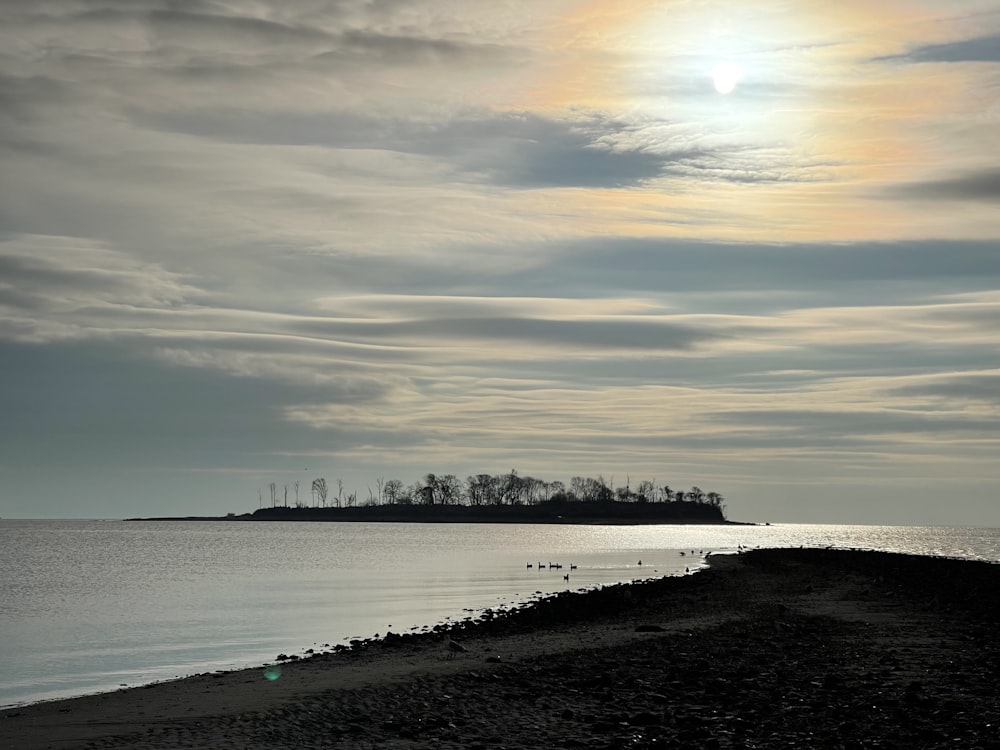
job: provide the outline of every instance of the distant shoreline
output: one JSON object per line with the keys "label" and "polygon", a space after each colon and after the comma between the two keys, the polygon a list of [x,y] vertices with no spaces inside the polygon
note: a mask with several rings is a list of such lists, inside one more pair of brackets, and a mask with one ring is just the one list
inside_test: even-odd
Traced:
{"label": "distant shoreline", "polygon": [[382,505],[345,508],[329,507],[275,507],[259,509],[255,512],[222,516],[177,516],[124,519],[131,521],[261,521],[432,523],[512,523],[610,525],[696,524],[701,525],[758,525],[727,520],[719,508],[704,504],[691,502],[652,503],[590,502],[566,502],[531,505],[497,505],[477,506],[455,505]]}

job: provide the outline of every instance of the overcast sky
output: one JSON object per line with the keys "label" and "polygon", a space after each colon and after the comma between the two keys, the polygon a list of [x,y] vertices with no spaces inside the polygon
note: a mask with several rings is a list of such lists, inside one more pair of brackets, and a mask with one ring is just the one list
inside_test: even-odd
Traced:
{"label": "overcast sky", "polygon": [[[654,0],[0,0],[0,515],[7,518],[212,514],[256,509],[259,489],[322,477],[366,498],[379,477],[410,483],[426,474],[518,473],[568,482],[575,474],[720,491],[737,520],[1000,526],[1000,6],[998,0],[760,0],[736,2]],[[712,73],[722,61],[738,65],[739,81],[728,95],[717,92]]]}

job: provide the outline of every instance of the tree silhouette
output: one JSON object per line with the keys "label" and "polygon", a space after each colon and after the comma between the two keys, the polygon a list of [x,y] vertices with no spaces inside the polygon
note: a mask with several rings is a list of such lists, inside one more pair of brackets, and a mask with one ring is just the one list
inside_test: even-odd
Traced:
{"label": "tree silhouette", "polygon": [[[454,475],[429,473],[407,488],[400,479],[377,478],[374,491],[369,485],[367,501],[360,504],[367,508],[418,504],[440,508],[472,506],[488,509],[499,518],[533,514],[536,507],[540,515],[546,515],[545,505],[552,508],[558,505],[560,518],[570,503],[593,504],[589,510],[575,509],[579,517],[600,517],[594,514],[607,513],[637,519],[658,517],[671,518],[684,516],[699,519],[724,519],[724,497],[716,491],[706,492],[696,485],[685,491],[675,491],[668,485],[657,488],[655,481],[641,480],[633,490],[629,475],[623,487],[615,488],[612,480],[606,481],[602,475],[595,477],[573,476],[568,487],[561,481],[550,481],[518,473],[515,468],[506,473],[469,475],[463,482]],[[311,482],[312,508],[331,508],[326,480],[320,476]],[[336,508],[356,509],[359,505],[357,492],[345,493],[344,480],[337,478]],[[279,494],[279,485],[272,481],[268,486],[272,508],[290,508],[289,483],[283,485],[283,494]],[[310,507],[300,501],[299,480],[292,480],[295,508]],[[657,503],[676,506],[668,509],[629,507]],[[258,488],[258,510],[263,510],[262,492]],[[604,508],[613,504],[618,508]]]}
{"label": "tree silhouette", "polygon": [[386,482],[382,492],[386,502],[393,504],[402,502],[405,495],[404,490],[404,486],[401,480],[395,479],[391,479]]}
{"label": "tree silhouette", "polygon": [[322,507],[326,507],[328,490],[325,478],[318,478],[312,481],[311,490],[315,504]]}
{"label": "tree silhouette", "polygon": [[724,497],[720,493],[714,492],[708,492],[706,496],[707,501],[712,507],[719,508],[721,511],[724,507]]}

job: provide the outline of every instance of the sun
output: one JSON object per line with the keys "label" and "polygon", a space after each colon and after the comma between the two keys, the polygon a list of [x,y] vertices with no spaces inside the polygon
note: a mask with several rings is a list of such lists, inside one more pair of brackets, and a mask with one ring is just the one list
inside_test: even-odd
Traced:
{"label": "sun", "polygon": [[725,95],[731,93],[736,87],[742,76],[742,72],[740,68],[736,63],[729,61],[724,61],[715,66],[712,73],[713,83],[714,87],[718,93]]}

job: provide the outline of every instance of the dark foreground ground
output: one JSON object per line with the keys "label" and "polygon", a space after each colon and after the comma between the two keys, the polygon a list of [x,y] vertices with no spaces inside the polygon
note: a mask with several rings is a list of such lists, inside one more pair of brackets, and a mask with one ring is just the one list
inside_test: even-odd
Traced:
{"label": "dark foreground ground", "polygon": [[820,550],[758,550],[737,557],[715,558],[711,569],[697,575],[555,597],[518,612],[448,631],[467,651],[448,650],[443,633],[390,638],[283,666],[279,680],[266,681],[261,670],[204,675],[154,686],[0,712],[0,748],[250,748],[254,750],[294,748],[685,748],[903,748],[1000,749],[1000,565],[864,552]]}

